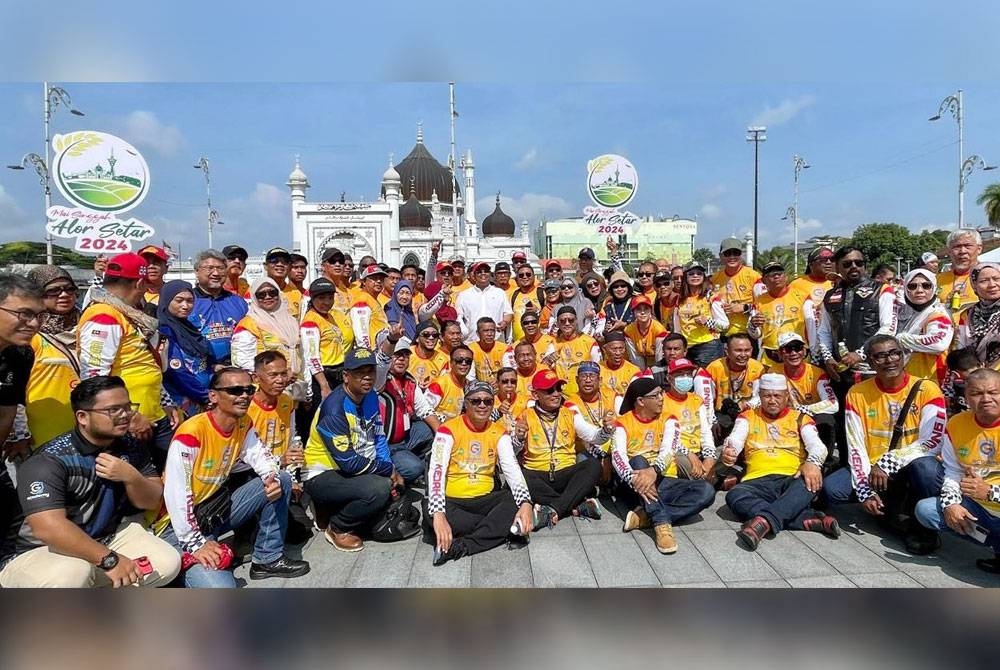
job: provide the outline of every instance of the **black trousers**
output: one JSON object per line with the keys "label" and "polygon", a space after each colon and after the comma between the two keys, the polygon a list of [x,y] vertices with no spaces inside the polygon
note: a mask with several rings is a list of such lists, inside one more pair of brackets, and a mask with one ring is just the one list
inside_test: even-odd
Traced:
{"label": "black trousers", "polygon": [[572,511],[584,500],[592,495],[602,475],[601,461],[595,458],[588,458],[573,465],[554,472],[550,481],[548,471],[522,469],[531,497],[534,502],[551,506],[561,519],[572,515]]}
{"label": "black trousers", "polygon": [[820,439],[826,447],[828,452],[828,457],[833,455],[836,445],[836,435],[838,428],[835,414],[818,414],[813,416]]}
{"label": "black trousers", "polygon": [[[502,489],[474,498],[446,498],[445,516],[452,530],[453,546],[457,543],[465,555],[471,555],[483,552],[503,544],[510,533],[510,529],[518,509],[509,489]],[[427,498],[423,500],[425,531],[433,537],[432,515],[427,511]]]}
{"label": "black trousers", "polygon": [[[312,399],[307,403],[300,403],[295,412],[295,427],[296,433],[302,440],[305,445],[308,441],[312,422],[322,401],[318,382],[312,378]],[[324,375],[331,391],[343,383],[343,375],[342,366],[324,367]]]}
{"label": "black trousers", "polygon": [[14,486],[4,463],[0,459],[0,556],[4,555],[6,549],[12,549],[19,529],[13,527],[14,520],[19,517],[21,511],[18,497]]}

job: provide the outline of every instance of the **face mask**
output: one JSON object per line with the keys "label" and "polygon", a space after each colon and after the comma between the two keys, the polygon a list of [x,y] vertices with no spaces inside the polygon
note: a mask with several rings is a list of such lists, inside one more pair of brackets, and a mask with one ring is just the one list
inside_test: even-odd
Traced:
{"label": "face mask", "polygon": [[693,390],[694,382],[693,377],[680,377],[672,380],[672,384],[675,390],[676,390],[680,393],[688,393]]}

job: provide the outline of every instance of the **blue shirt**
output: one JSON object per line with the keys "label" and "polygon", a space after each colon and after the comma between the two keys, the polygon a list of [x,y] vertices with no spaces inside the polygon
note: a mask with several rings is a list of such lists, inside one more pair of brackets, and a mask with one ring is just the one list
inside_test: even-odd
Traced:
{"label": "blue shirt", "polygon": [[193,309],[188,319],[199,330],[209,343],[215,361],[228,366],[231,361],[231,340],[236,325],[247,314],[248,306],[244,299],[224,289],[218,296],[213,296],[205,292],[196,285],[194,289],[195,301]]}
{"label": "blue shirt", "polygon": [[341,384],[325,399],[320,408],[316,428],[339,471],[346,475],[374,474],[391,476],[393,468],[388,444],[381,419],[378,395],[372,390],[364,396],[360,404],[354,402]]}

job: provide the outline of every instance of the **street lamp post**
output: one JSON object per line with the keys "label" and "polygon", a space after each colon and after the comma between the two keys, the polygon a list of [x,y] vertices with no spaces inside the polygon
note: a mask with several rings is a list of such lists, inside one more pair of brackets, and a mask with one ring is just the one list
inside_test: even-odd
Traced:
{"label": "street lamp post", "polygon": [[766,127],[760,126],[752,126],[747,129],[746,141],[754,143],[754,206],[753,229],[753,257],[756,258],[758,247],[758,202],[759,180],[759,145],[766,140]]}
{"label": "street lamp post", "polygon": [[964,193],[965,187],[973,171],[977,169],[985,171],[995,170],[998,167],[994,165],[987,165],[983,159],[977,155],[972,155],[963,161],[960,170],[959,190],[961,203],[964,199]]}
{"label": "street lamp post", "polygon": [[196,169],[202,170],[205,176],[208,220],[208,248],[213,250],[213,229],[215,225],[221,225],[224,223],[219,220],[219,214],[217,210],[213,209],[211,201],[210,172],[209,163],[207,158],[201,157],[198,163],[192,166]]}
{"label": "street lamp post", "polygon": [[794,174],[793,187],[793,205],[792,209],[793,219],[793,243],[794,273],[797,277],[798,271],[799,252],[798,229],[798,189],[799,175],[803,169],[807,169],[811,167],[801,156],[795,155],[793,157]]}
{"label": "street lamp post", "polygon": [[962,182],[962,172],[964,164],[964,126],[963,93],[960,88],[956,94],[949,95],[941,101],[937,114],[929,118],[930,122],[938,120],[947,112],[952,114],[958,124],[959,169],[959,209],[958,228],[964,228],[964,186]]}

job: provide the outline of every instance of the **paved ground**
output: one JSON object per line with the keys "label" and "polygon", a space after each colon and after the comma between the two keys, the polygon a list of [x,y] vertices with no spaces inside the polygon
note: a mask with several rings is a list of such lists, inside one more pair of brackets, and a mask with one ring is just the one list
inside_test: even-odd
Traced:
{"label": "paved ground", "polygon": [[[978,571],[974,559],[989,556],[989,551],[953,536],[944,536],[942,548],[930,556],[911,556],[895,538],[885,537],[857,504],[837,509],[836,515],[844,531],[838,540],[807,532],[782,532],[777,539],[766,540],[755,554],[738,547],[734,530],[739,527],[719,494],[714,505],[696,518],[675,528],[679,551],[668,557],[656,551],[650,530],[621,533],[623,511],[610,499],[601,499],[606,511],[601,522],[567,518],[554,527],[531,535],[529,547],[513,551],[501,548],[439,567],[431,566],[432,549],[417,537],[395,544],[366,543],[364,551],[349,554],[337,551],[318,534],[301,547],[289,547],[291,556],[300,554],[312,563],[310,575],[294,580],[266,580],[248,583],[253,587],[657,587],[724,588],[855,587],[1000,587],[1000,577]],[[247,567],[237,568],[236,576],[245,580]]]}

